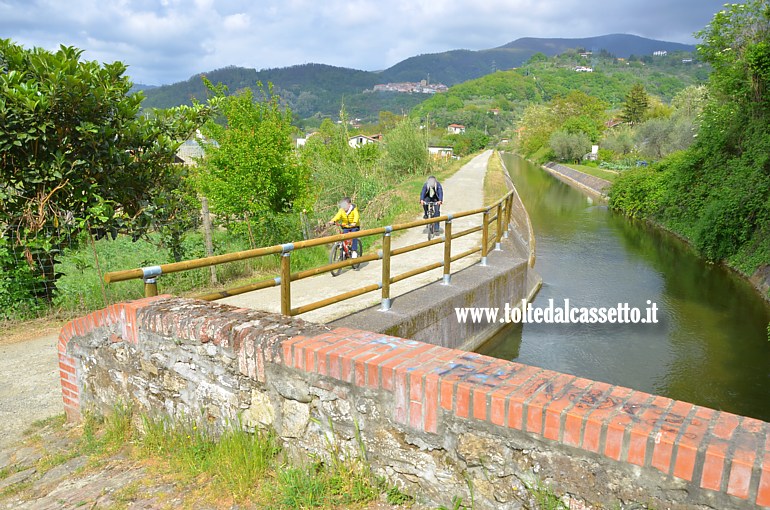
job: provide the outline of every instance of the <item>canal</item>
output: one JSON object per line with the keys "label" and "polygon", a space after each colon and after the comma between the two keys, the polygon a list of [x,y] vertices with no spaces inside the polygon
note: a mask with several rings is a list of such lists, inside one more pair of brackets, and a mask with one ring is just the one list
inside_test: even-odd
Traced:
{"label": "canal", "polygon": [[537,269],[545,283],[532,305],[546,307],[552,298],[557,306],[567,298],[574,306],[609,307],[625,302],[643,309],[649,299],[658,305],[658,324],[512,325],[479,349],[481,353],[627,387],[701,405],[770,421],[770,346],[766,330],[770,317],[770,306],[758,296],[749,283],[720,266],[705,263],[692,249],[668,233],[622,216],[592,202],[584,194],[560,182],[535,165],[513,155],[505,155],[505,163],[531,218],[537,242]]}

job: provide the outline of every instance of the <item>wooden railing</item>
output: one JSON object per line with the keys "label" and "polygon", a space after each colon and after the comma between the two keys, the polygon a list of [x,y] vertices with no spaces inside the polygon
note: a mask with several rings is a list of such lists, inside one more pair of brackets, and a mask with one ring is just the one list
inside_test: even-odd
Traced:
{"label": "wooden railing", "polygon": [[[494,248],[500,249],[502,238],[506,235],[515,196],[512,190],[493,204],[477,209],[390,226],[381,227],[319,238],[191,260],[107,273],[104,277],[105,282],[111,283],[141,278],[144,282],[145,296],[149,297],[158,295],[158,277],[165,274],[191,270],[271,255],[281,254],[280,273],[277,277],[234,288],[201,295],[195,298],[210,301],[270,287],[280,286],[281,313],[285,315],[297,315],[340,302],[370,292],[381,290],[382,309],[389,310],[391,303],[390,285],[425,272],[443,267],[443,282],[448,285],[451,280],[451,263],[481,251],[481,265],[486,265],[488,252]],[[382,259],[381,281],[311,303],[291,308],[291,282],[300,280],[333,270],[371,261]],[[291,272],[291,256],[294,251],[368,236],[382,236],[382,249],[374,253],[297,272]],[[391,274],[391,258],[440,243],[444,244],[443,261],[426,265],[395,275]],[[421,227],[435,223],[444,223],[444,235],[430,240],[394,249],[390,246],[392,232]],[[481,246],[452,255],[452,241],[479,231],[483,232]],[[474,215],[482,215],[482,224],[454,233],[452,227],[453,220]],[[494,232],[489,228],[494,224]]]}

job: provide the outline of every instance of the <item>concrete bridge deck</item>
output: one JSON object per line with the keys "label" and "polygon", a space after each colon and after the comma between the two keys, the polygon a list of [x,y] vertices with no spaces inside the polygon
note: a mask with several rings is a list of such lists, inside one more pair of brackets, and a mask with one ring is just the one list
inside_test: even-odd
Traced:
{"label": "concrete bridge deck", "polygon": [[[336,278],[327,273],[291,283],[292,307],[313,302],[381,281],[381,260],[363,264],[357,271],[346,269]],[[451,177],[442,183],[444,191],[444,205],[441,214],[454,213],[478,208],[484,206],[483,185],[488,161],[493,151],[486,151],[465,165]],[[380,300],[380,292],[373,292],[300,315],[303,319],[319,323],[326,323],[377,304]],[[280,287],[273,287],[218,300],[218,302],[240,307],[280,313]],[[391,275],[396,275],[425,265],[443,260],[443,243],[393,257],[391,261]],[[395,299],[410,291],[441,279],[444,270],[440,268],[391,285],[391,297]],[[393,249],[427,240],[426,229],[412,228],[393,238],[392,245]],[[481,241],[481,233],[476,233],[452,241],[452,253],[456,254],[478,246]],[[453,233],[482,224],[481,214],[453,220]],[[479,259],[479,254],[452,263],[452,273],[476,263]],[[415,212],[422,212],[415,196]],[[374,237],[364,241],[370,246]],[[370,228],[376,226],[367,224],[364,216],[364,224]]]}

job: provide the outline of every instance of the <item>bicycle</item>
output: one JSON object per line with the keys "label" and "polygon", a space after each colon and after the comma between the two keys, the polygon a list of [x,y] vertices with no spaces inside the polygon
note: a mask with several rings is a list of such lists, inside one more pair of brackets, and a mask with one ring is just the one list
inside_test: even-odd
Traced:
{"label": "bicycle", "polygon": [[[428,230],[428,240],[430,240],[434,237],[439,235],[440,231],[440,226],[438,222],[427,224]],[[426,205],[428,206],[428,212],[427,214],[428,218],[434,218],[438,216],[436,212],[436,207],[438,203],[434,201],[426,201]]]}
{"label": "bicycle", "polygon": [[[360,251],[360,240],[359,242],[359,250],[353,250],[353,239],[342,240],[334,243],[331,249],[329,257],[329,263],[331,264],[352,258],[357,258],[361,256]],[[333,277],[338,276],[341,272],[343,268],[339,268],[329,271]],[[352,269],[357,270],[360,266],[360,264],[352,264]],[[339,223],[335,223],[338,227],[342,228]]]}

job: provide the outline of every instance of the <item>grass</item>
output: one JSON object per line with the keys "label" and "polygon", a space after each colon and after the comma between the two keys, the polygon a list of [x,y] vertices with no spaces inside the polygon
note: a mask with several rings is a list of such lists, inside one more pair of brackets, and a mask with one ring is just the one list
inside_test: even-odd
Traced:
{"label": "grass", "polygon": [[564,503],[553,491],[549,486],[539,481],[534,486],[529,487],[529,491],[535,501],[537,510],[568,510],[567,506]]}
{"label": "grass", "polygon": [[[37,463],[38,476],[73,457],[88,456],[87,470],[92,470],[106,463],[123,462],[138,463],[146,469],[147,476],[127,486],[114,495],[111,509],[125,509],[149,487],[158,484],[173,487],[175,501],[181,501],[181,508],[196,508],[203,504],[279,509],[332,508],[363,508],[381,495],[397,504],[406,504],[412,501],[411,497],[385,484],[373,474],[358,434],[359,450],[354,452],[343,451],[336,443],[327,442],[325,454],[311,459],[305,464],[289,464],[277,437],[270,431],[249,432],[236,423],[219,435],[190,418],[174,420],[164,417],[135,416],[130,406],[119,404],[106,416],[86,414],[80,428],[64,432],[62,417],[34,423],[29,432],[33,438],[44,429],[52,427],[54,432],[72,434],[72,447],[63,453],[46,455]],[[0,496],[5,497],[21,493],[33,485],[29,481],[8,487]],[[14,470],[0,471],[0,479],[12,475]]]}
{"label": "grass", "polygon": [[248,501],[272,508],[285,508],[336,507],[342,505],[372,502],[383,490],[381,482],[374,477],[362,451],[357,455],[343,454],[336,445],[328,444],[326,457],[296,467],[287,464],[277,438],[270,432],[249,432],[237,424],[217,436],[191,419],[172,421],[167,418],[154,418],[143,416],[142,421],[143,434],[135,439],[136,453],[140,458],[152,461],[161,473],[173,473],[176,480],[183,484],[202,484],[209,488],[198,492],[196,498],[221,500],[223,493],[235,503]]}
{"label": "grass", "polygon": [[613,182],[619,177],[619,173],[591,166],[576,164],[567,164],[567,166],[581,172]]}
{"label": "grass", "polygon": [[508,191],[507,184],[505,178],[503,166],[499,158],[498,153],[495,153],[489,160],[487,171],[484,181],[484,204],[490,204],[503,197]]}

